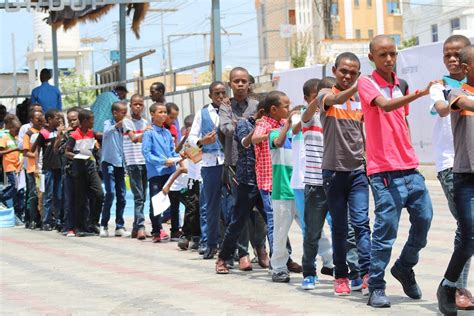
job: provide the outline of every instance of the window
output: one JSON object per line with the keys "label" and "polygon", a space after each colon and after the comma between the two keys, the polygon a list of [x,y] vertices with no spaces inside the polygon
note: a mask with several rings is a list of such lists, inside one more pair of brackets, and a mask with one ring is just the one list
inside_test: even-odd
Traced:
{"label": "window", "polygon": [[337,16],[338,14],[338,3],[332,3],[331,6],[330,13],[331,11],[331,16]]}
{"label": "window", "polygon": [[433,42],[438,42],[438,26],[437,24],[433,24],[434,25],[431,25],[432,41]]}
{"label": "window", "polygon": [[288,10],[288,23],[292,25],[296,25],[296,14],[295,10]]}
{"label": "window", "polygon": [[359,0],[354,0],[354,7],[358,8],[359,6]]}
{"label": "window", "polygon": [[390,37],[392,37],[392,38],[395,42],[395,43],[398,47],[401,43],[401,35],[399,34],[391,34]]}
{"label": "window", "polygon": [[367,8],[371,8],[372,6],[372,0],[367,0]]}
{"label": "window", "polygon": [[369,29],[368,32],[368,38],[371,39],[373,38],[374,34],[373,30],[371,29]]}
{"label": "window", "polygon": [[387,14],[400,14],[400,5],[399,1],[398,1],[391,0],[387,1]]}
{"label": "window", "polygon": [[355,35],[356,39],[360,39],[361,37],[361,33],[360,29],[356,29],[355,31]]}
{"label": "window", "polygon": [[451,26],[451,32],[455,31],[456,30],[460,30],[460,20],[459,18],[455,18],[450,20]]}

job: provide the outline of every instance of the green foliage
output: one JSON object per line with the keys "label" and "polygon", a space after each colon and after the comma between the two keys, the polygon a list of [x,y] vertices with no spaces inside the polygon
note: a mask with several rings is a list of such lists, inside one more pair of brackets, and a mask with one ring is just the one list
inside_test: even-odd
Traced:
{"label": "green foliage", "polygon": [[91,79],[87,80],[84,76],[76,74],[73,70],[69,73],[61,73],[59,78],[61,90],[64,94],[63,103],[63,109],[67,109],[76,106],[90,106],[94,101],[96,96],[94,90],[79,92],[79,98],[77,93],[69,93],[80,89],[89,87],[92,80]]}
{"label": "green foliage", "polygon": [[293,68],[300,68],[305,66],[306,59],[308,51],[308,47],[309,41],[306,34],[301,38],[296,37],[298,36],[294,36],[292,40],[293,44],[291,48],[291,64]]}
{"label": "green foliage", "polygon": [[399,48],[399,49],[403,49],[418,45],[418,39],[416,37],[412,37],[402,41],[402,43]]}

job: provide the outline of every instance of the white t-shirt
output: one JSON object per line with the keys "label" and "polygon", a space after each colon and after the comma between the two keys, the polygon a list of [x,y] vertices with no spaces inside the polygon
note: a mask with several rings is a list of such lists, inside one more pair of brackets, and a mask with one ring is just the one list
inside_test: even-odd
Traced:
{"label": "white t-shirt", "polygon": [[136,136],[138,136],[144,133],[148,124],[146,120],[142,118],[138,120],[133,118],[125,118],[123,121],[123,129],[124,133],[123,144],[124,155],[127,166],[134,165],[145,165],[145,160],[142,151],[142,142],[133,143],[128,134],[129,131],[133,131]]}
{"label": "white t-shirt", "polygon": [[[304,189],[305,186],[304,181],[305,159],[305,150],[302,130],[298,134],[294,135],[293,134],[292,143],[293,170],[290,184],[291,189]],[[295,114],[292,118],[292,125],[294,126],[301,123],[301,114]]]}

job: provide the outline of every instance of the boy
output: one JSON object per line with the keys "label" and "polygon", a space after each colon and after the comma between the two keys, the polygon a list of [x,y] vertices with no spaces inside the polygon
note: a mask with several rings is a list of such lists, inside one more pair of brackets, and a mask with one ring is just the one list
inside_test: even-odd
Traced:
{"label": "boy", "polygon": [[[320,272],[333,276],[332,259],[332,250],[329,242],[321,238],[322,236],[324,224],[328,211],[326,195],[323,188],[322,175],[321,169],[323,152],[323,130],[321,126],[317,96],[322,82],[316,79],[311,79],[306,81],[303,87],[304,100],[309,104],[306,109],[301,115],[301,119],[300,124],[304,140],[304,155],[305,157],[303,181],[305,185],[303,195],[303,219],[304,224],[303,237],[303,256],[302,260],[303,270],[303,276],[302,289],[309,290],[314,289],[318,279],[315,262],[317,252],[324,252],[323,261],[323,267]],[[295,201],[299,192],[295,190]],[[325,250],[320,245],[327,245]]]}
{"label": "boy", "polygon": [[72,160],[72,175],[74,180],[75,222],[76,230],[75,235],[82,238],[89,231],[96,233],[98,229],[98,224],[103,203],[103,197],[102,185],[98,173],[94,154],[98,148],[96,139],[96,135],[92,129],[94,125],[94,114],[89,110],[81,109],[78,116],[79,122],[79,127],[74,131],[71,134],[66,145],[66,157]]}
{"label": "boy", "polygon": [[[37,166],[36,161],[36,154],[30,151],[31,148],[38,136],[39,130],[42,128],[44,119],[42,112],[34,110],[30,112],[30,119],[31,127],[28,129],[23,138],[23,155],[26,162],[26,169],[27,201],[27,206],[30,217],[30,229],[41,228],[40,219],[38,209],[38,195],[36,185]],[[45,230],[51,230],[51,226],[44,226]]]}
{"label": "boy", "polygon": [[57,135],[57,128],[59,125],[59,118],[60,112],[54,108],[48,110],[44,115],[46,123],[45,127],[40,130],[37,140],[31,148],[31,152],[35,153],[37,148],[42,152],[42,172],[45,178],[44,183],[45,181],[44,187],[45,191],[43,195],[43,217],[42,221],[44,230],[49,230],[53,208],[54,210],[55,227],[60,233],[62,230],[63,212],[61,164],[60,155],[54,151],[54,145]]}
{"label": "boy", "polygon": [[124,134],[123,141],[123,148],[126,166],[129,177],[130,186],[134,199],[134,219],[131,237],[140,240],[145,240],[147,236],[145,228],[144,204],[146,199],[147,179],[145,160],[142,153],[142,140],[143,134],[149,127],[148,122],[141,116],[144,108],[144,100],[142,96],[135,94],[130,99],[131,118],[125,118],[123,121],[123,130]]}
{"label": "boy", "polygon": [[179,135],[178,130],[175,124],[173,123],[176,121],[179,114],[179,108],[175,103],[169,102],[165,104],[165,105],[167,109],[167,117],[166,121],[164,125],[170,132],[173,138],[174,143],[176,148],[177,147],[179,140]]}
{"label": "boy", "polygon": [[167,116],[166,105],[159,103],[154,103],[150,108],[150,113],[153,123],[152,128],[144,133],[142,141],[142,152],[146,163],[147,177],[149,182],[150,198],[150,216],[152,223],[152,231],[153,237],[152,242],[156,243],[161,242],[161,232],[162,228],[161,219],[161,214],[154,217],[153,210],[153,205],[151,201],[152,197],[159,193],[163,188],[172,173],[176,171],[175,163],[173,159],[179,157],[174,148],[173,140],[171,134],[164,126]]}
{"label": "boy", "polygon": [[456,287],[456,282],[459,278],[466,263],[474,253],[474,154],[474,100],[474,46],[470,45],[463,48],[460,52],[459,59],[463,72],[466,76],[466,83],[459,89],[451,90],[449,96],[455,154],[453,167],[454,179],[454,201],[457,211],[457,222],[460,233],[460,239],[454,250],[443,279],[438,288],[437,293],[439,310],[445,315],[457,315],[457,308],[455,299]]}
{"label": "boy", "polygon": [[350,295],[351,290],[349,286],[346,245],[348,234],[348,214],[356,236],[360,273],[363,277],[362,289],[363,295],[368,295],[368,274],[370,263],[370,230],[368,213],[369,205],[369,185],[365,170],[364,157],[364,139],[362,117],[363,117],[356,82],[360,72],[360,62],[355,54],[348,52],[338,55],[332,70],[337,82],[331,89],[321,90],[318,96],[318,101],[321,111],[325,142],[323,158],[323,181],[333,225],[333,231],[332,236],[335,268],[334,275],[334,295]]}
{"label": "boy", "polygon": [[402,208],[406,207],[410,215],[411,227],[408,239],[400,256],[391,269],[392,275],[402,284],[405,294],[413,299],[420,299],[422,294],[416,282],[413,267],[417,264],[420,250],[425,247],[432,217],[432,207],[431,200],[422,175],[416,169],[419,163],[410,139],[408,124],[406,119],[409,109],[408,103],[428,94],[431,82],[426,89],[402,93],[403,84],[393,71],[397,55],[396,46],[392,38],[386,35],[378,35],[371,41],[369,58],[376,66],[371,77],[361,77],[358,82],[358,91],[361,100],[367,134],[366,144],[367,168],[376,207],[375,212],[375,222],[373,228],[369,275],[369,289],[370,295],[368,305],[375,307],[390,307],[390,302],[385,293],[384,275],[396,237]]}
{"label": "boy", "polygon": [[108,222],[110,218],[110,212],[115,195],[117,200],[115,211],[116,215],[115,224],[116,222],[115,233],[115,237],[128,237],[132,234],[126,231],[124,224],[123,214],[126,204],[125,196],[126,192],[125,179],[125,163],[123,155],[123,120],[127,113],[127,104],[121,101],[112,103],[112,113],[113,119],[104,121],[101,157],[101,167],[104,186],[106,191],[103,206],[100,231],[100,237],[108,237]]}
{"label": "boy", "polygon": [[64,207],[65,219],[64,223],[67,237],[76,237],[75,228],[75,214],[74,185],[72,171],[72,159],[68,159],[65,154],[67,143],[72,134],[79,126],[79,121],[78,117],[80,108],[73,107],[67,110],[67,117],[68,127],[60,126],[58,129],[58,135],[54,147],[57,152],[65,158],[65,161],[63,167],[63,181],[64,203]]}
{"label": "boy", "polygon": [[18,134],[21,124],[16,116],[11,119],[5,120],[5,130],[1,132],[3,134],[0,140],[0,155],[2,155],[3,172],[5,173],[8,183],[3,189],[1,193],[1,197],[2,203],[9,207],[13,206],[17,217],[21,216],[21,202],[18,195],[17,188],[17,174],[20,172],[21,168],[19,153],[19,149],[16,142],[15,138]]}
{"label": "boy", "polygon": [[221,105],[226,97],[226,92],[224,84],[218,81],[214,81],[209,88],[209,96],[212,101],[210,104],[204,106],[201,110],[197,112],[189,134],[189,143],[194,147],[202,148],[201,174],[203,181],[203,191],[206,214],[201,214],[204,218],[206,223],[205,227],[206,231],[202,232],[207,237],[207,246],[203,254],[203,259],[213,259],[217,252],[217,248],[220,233],[219,222],[221,214],[221,196],[222,178],[224,159],[224,154],[221,143],[217,137],[217,129],[219,125],[219,113]]}
{"label": "boy", "polygon": [[[433,85],[430,89],[431,104],[430,113],[434,116],[436,120],[433,131],[433,139],[436,167],[438,173],[438,177],[448,202],[448,206],[454,218],[457,220],[457,211],[454,203],[453,188],[454,179],[452,169],[455,155],[454,153],[453,136],[451,126],[451,118],[449,112],[449,104],[447,98],[449,92],[453,89],[460,88],[466,82],[466,78],[459,61],[459,53],[463,47],[470,46],[470,40],[464,36],[460,35],[454,35],[447,38],[443,45],[443,61],[449,73],[449,75],[443,77],[442,82]],[[466,289],[471,259],[469,259],[464,267],[461,277],[456,284],[456,304],[459,309],[474,308],[474,304],[471,299],[473,295]],[[457,229],[454,244],[459,244],[461,238],[459,229]]]}
{"label": "boy", "polygon": [[[261,197],[256,184],[255,167],[255,153],[251,143],[251,139],[254,133],[256,120],[262,119],[265,109],[265,102],[261,101],[258,105],[256,115],[246,120],[240,120],[235,129],[235,137],[238,142],[239,153],[237,163],[236,178],[238,182],[236,203],[232,215],[230,224],[226,228],[225,234],[215,267],[217,274],[227,274],[230,272],[225,263],[233,257],[239,237],[243,230],[247,228],[245,224],[250,217],[256,205],[263,213]],[[243,271],[249,271],[253,269],[247,253],[240,257],[239,264],[239,269]],[[259,264],[264,267],[268,268],[268,260],[262,261],[259,256]]]}

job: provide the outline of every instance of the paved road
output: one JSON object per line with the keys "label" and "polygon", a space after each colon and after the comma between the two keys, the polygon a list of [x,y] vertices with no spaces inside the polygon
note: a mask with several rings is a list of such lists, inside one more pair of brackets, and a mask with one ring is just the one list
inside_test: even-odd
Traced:
{"label": "paved road", "polygon": [[[161,314],[169,315],[182,314],[265,314],[372,315],[399,314],[408,315],[421,314],[432,315],[437,313],[435,292],[451,253],[455,224],[449,212],[440,187],[436,181],[428,181],[435,212],[427,248],[422,253],[416,272],[423,294],[423,300],[414,301],[405,297],[400,285],[389,274],[387,291],[392,301],[392,308],[381,310],[369,308],[366,304],[367,299],[356,293],[349,297],[335,297],[332,292],[332,283],[329,277],[321,276],[321,284],[313,291],[303,291],[298,288],[303,278],[301,274],[292,274],[290,284],[274,284],[266,270],[256,268],[251,272],[232,271],[231,275],[223,276],[214,274],[214,260],[201,260],[196,252],[180,251],[173,242],[157,244],[129,239],[110,237],[104,240],[98,237],[66,238],[55,232],[30,231],[19,227],[0,230],[0,312],[7,314]],[[399,238],[395,246],[392,258],[397,257],[407,236],[409,221],[405,211],[400,224]],[[293,225],[290,237],[294,246],[294,258],[300,261],[302,245],[301,234],[297,225]],[[472,279],[474,271],[471,271],[470,288],[474,290]],[[129,216],[126,220],[130,227],[132,220]],[[466,311],[460,315],[469,315]]]}

